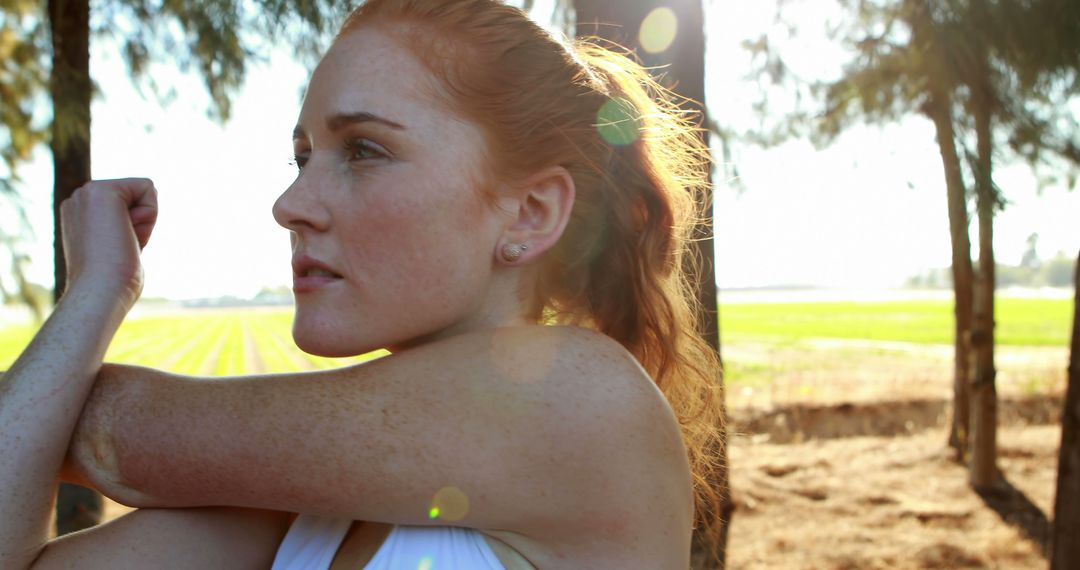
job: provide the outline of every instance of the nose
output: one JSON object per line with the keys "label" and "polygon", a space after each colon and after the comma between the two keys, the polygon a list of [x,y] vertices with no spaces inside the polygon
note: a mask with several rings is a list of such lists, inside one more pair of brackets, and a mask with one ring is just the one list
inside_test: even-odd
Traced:
{"label": "nose", "polygon": [[313,231],[325,231],[330,224],[330,212],[321,199],[321,194],[316,186],[301,173],[297,178],[276,201],[273,207],[273,216],[279,225],[294,232]]}

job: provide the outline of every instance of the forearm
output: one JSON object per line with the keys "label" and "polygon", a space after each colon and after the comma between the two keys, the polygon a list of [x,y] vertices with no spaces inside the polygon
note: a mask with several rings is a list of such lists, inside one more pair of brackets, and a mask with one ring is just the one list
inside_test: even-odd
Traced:
{"label": "forearm", "polygon": [[109,342],[125,314],[120,305],[88,290],[71,289],[30,344],[0,382],[0,496],[0,568],[24,568],[31,562],[47,539],[51,508],[60,469],[73,431]]}

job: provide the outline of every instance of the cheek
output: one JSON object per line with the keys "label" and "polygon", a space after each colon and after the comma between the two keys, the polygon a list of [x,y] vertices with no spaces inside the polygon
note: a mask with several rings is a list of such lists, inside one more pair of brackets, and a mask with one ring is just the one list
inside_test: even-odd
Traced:
{"label": "cheek", "polygon": [[427,300],[455,307],[471,294],[484,289],[483,281],[490,274],[491,260],[489,242],[493,242],[489,220],[483,216],[482,205],[471,187],[443,187],[413,187],[411,191],[377,196],[351,218],[357,222],[350,228],[348,242],[343,244],[349,254],[352,274],[361,278],[365,292],[383,298],[398,297],[403,303],[396,308],[415,307],[419,310],[433,310]]}

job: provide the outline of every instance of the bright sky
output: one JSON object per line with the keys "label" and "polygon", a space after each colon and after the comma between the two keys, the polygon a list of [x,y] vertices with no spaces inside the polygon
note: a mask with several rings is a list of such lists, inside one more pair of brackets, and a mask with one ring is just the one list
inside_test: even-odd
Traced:
{"label": "bright sky", "polygon": [[[197,77],[179,75],[168,65],[154,71],[158,84],[175,86],[178,97],[165,107],[133,90],[116,47],[99,42],[92,46],[92,73],[103,94],[93,104],[93,175],[97,178],[144,176],[153,178],[161,192],[161,219],[144,257],[147,279],[144,296],[184,299],[230,295],[250,297],[263,287],[290,284],[288,233],[276,225],[269,212],[274,201],[293,179],[290,136],[299,108],[299,95],[307,74],[285,49],[275,53],[269,65],[253,66],[242,94],[234,101],[232,121],[222,127],[206,118],[207,96]],[[917,117],[896,126],[855,128],[826,150],[814,150],[807,141],[794,141],[775,149],[742,148],[734,155],[745,191],[719,180],[716,194],[718,283],[723,287],[805,284],[856,288],[900,286],[906,277],[932,267],[947,267],[950,257],[944,183],[932,125]],[[1018,263],[1029,233],[1039,232],[1039,253],[1045,257],[1064,250],[1074,256],[1080,244],[1080,193],[1052,187],[1040,193],[1025,166],[998,168],[997,180],[1013,204],[997,218],[995,244],[999,262]],[[738,44],[770,26],[772,1],[729,0],[711,3],[708,18],[708,103],[715,116],[725,124],[750,125],[757,85],[745,79],[750,59]],[[34,281],[51,284],[51,156],[44,149],[21,173],[38,242],[29,249],[35,260],[31,275]],[[804,30],[795,51],[805,56],[790,63],[810,76],[837,67],[840,53],[824,39],[820,12],[795,15]]]}

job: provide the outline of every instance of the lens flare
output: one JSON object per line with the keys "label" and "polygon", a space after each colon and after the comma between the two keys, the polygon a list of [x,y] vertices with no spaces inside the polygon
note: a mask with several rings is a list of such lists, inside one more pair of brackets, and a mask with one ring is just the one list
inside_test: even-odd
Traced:
{"label": "lens flare", "polygon": [[639,33],[639,43],[644,50],[650,53],[658,53],[663,52],[670,48],[678,34],[678,18],[672,9],[665,7],[660,7],[651,11],[642,22]]}
{"label": "lens flare", "polygon": [[417,567],[417,570],[432,570],[434,563],[433,558],[429,556],[424,556],[420,561]]}
{"label": "lens flare", "polygon": [[616,146],[624,146],[634,143],[640,136],[641,127],[640,115],[634,105],[627,99],[617,97],[609,100],[602,105],[598,113],[597,122],[597,128],[602,138],[609,144]]}
{"label": "lens flare", "polygon": [[467,497],[464,492],[457,488],[452,486],[447,486],[440,489],[434,496],[429,512],[429,519],[440,519],[450,521],[457,521],[463,519],[467,514],[469,507],[469,502]]}

